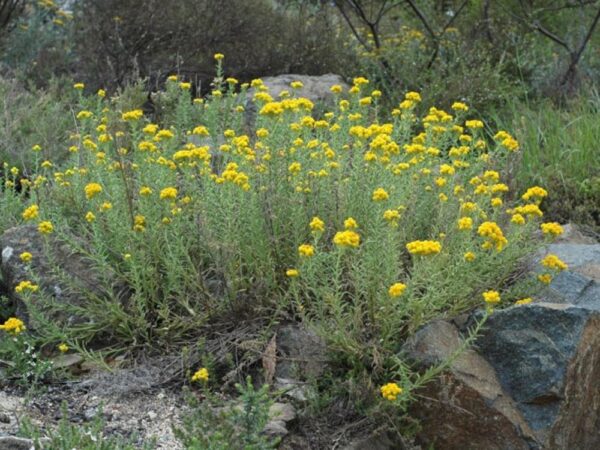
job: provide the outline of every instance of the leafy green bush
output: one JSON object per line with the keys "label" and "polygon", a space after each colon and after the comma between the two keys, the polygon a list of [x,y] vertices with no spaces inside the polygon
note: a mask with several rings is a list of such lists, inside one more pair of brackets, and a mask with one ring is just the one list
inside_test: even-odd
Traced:
{"label": "leafy green bush", "polygon": [[201,402],[192,393],[188,393],[188,404],[189,410],[182,418],[182,426],[174,429],[175,436],[179,439],[186,449],[195,450],[226,450],[232,448],[250,450],[265,450],[277,447],[278,440],[264,434],[263,430],[269,421],[269,408],[272,403],[269,396],[269,385],[264,385],[257,391],[248,376],[245,384],[237,384],[236,388],[240,394],[236,404],[225,404],[207,390],[208,398]]}
{"label": "leafy green bush", "polygon": [[[26,89],[17,80],[0,78],[0,163],[15,166],[21,170],[25,169],[25,176],[31,176],[30,168],[34,166],[36,161],[39,165],[46,159],[51,159],[56,163],[60,163],[66,154],[69,143],[69,135],[75,129],[76,123],[71,109],[77,101],[77,97],[73,91],[72,84],[62,80],[52,80],[48,90]],[[36,145],[40,146],[40,151],[32,153],[31,149]]]}
{"label": "leafy green bush", "polygon": [[75,4],[75,41],[80,78],[95,88],[121,86],[140,77],[149,77],[152,89],[162,84],[168,75],[177,74],[194,82],[205,93],[212,78],[213,68],[212,55],[217,52],[227,53],[229,59],[228,74],[246,80],[255,77],[285,72],[300,73],[321,73],[337,70],[336,63],[344,58],[332,58],[339,50],[336,37],[329,28],[329,15],[313,14],[303,8],[276,9],[271,1],[261,0],[216,2],[205,0],[173,0],[167,4],[158,0],[109,0],[101,2],[84,0]]}

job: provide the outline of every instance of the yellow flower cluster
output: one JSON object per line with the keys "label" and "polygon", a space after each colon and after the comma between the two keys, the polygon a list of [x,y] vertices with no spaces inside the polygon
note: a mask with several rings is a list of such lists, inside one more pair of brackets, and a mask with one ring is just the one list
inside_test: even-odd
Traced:
{"label": "yellow flower cluster", "polygon": [[27,221],[32,220],[38,217],[39,213],[39,207],[37,204],[33,204],[24,210],[22,214],[23,219]]}
{"label": "yellow flower cluster", "polygon": [[192,382],[207,382],[209,378],[209,374],[208,369],[207,369],[203,367],[203,368],[198,369],[193,375],[191,379]]}
{"label": "yellow flower cluster", "polygon": [[549,254],[541,260],[541,264],[545,267],[559,271],[568,270],[568,265],[562,261],[559,257],[553,254]]}
{"label": "yellow flower cluster", "polygon": [[488,290],[482,294],[485,302],[489,304],[495,304],[500,302],[501,298],[500,299],[500,294],[496,291],[492,290]]}
{"label": "yellow flower cluster", "polygon": [[544,235],[555,237],[560,236],[564,231],[562,226],[556,222],[550,222],[546,223],[542,223],[541,225],[541,229]]}
{"label": "yellow flower cluster", "polygon": [[380,391],[383,398],[390,401],[395,401],[399,395],[403,392],[402,388],[397,384],[393,382],[391,382],[381,386]]}
{"label": "yellow flower cluster", "polygon": [[333,239],[334,244],[339,247],[348,247],[355,248],[360,245],[360,235],[354,231],[350,230],[341,231],[336,233]]}
{"label": "yellow flower cluster", "polygon": [[536,200],[540,200],[546,197],[547,197],[548,193],[546,190],[538,186],[535,186],[530,188],[523,194],[521,198],[526,201],[528,201],[532,199]]}
{"label": "yellow flower cluster", "polygon": [[325,224],[320,218],[315,216],[316,217],[313,217],[309,225],[311,231],[315,232],[323,232],[325,229]]}
{"label": "yellow flower cluster", "polygon": [[395,298],[401,296],[404,292],[407,286],[404,283],[398,282],[390,286],[388,293],[390,297]]}
{"label": "yellow flower cluster", "polygon": [[133,110],[125,112],[121,115],[122,120],[127,121],[136,121],[142,118],[144,112],[140,109],[135,109],[137,110]]}
{"label": "yellow flower cluster", "polygon": [[494,246],[498,252],[501,251],[508,242],[503,233],[500,227],[494,222],[487,221],[481,224],[478,229],[478,234],[483,237],[487,239],[487,240],[483,245],[484,248],[490,248]]}
{"label": "yellow flower cluster", "polygon": [[174,199],[177,197],[178,193],[177,189],[173,187],[168,187],[161,190],[160,195],[159,194],[160,199]]}
{"label": "yellow flower cluster", "polygon": [[26,281],[21,281],[15,288],[15,292],[20,294],[28,292],[36,292],[40,289],[38,285],[32,283],[31,281],[25,280]]}
{"label": "yellow flower cluster", "polygon": [[90,199],[102,192],[103,188],[102,187],[99,183],[88,183],[85,187],[84,189],[85,193],[87,199]]}
{"label": "yellow flower cluster", "polygon": [[305,257],[309,257],[314,256],[315,251],[314,246],[313,246],[309,244],[303,244],[299,246],[298,251],[300,256]]}
{"label": "yellow flower cluster", "polygon": [[375,201],[383,201],[388,199],[389,195],[386,190],[382,188],[378,188],[373,192],[372,196],[372,200]]}
{"label": "yellow flower cluster", "polygon": [[440,253],[442,246],[440,242],[431,240],[419,240],[408,243],[406,247],[410,254],[420,255],[431,255]]}
{"label": "yellow flower cluster", "polygon": [[4,324],[0,325],[0,330],[3,330],[8,333],[12,335],[17,335],[26,330],[25,325],[23,321],[19,319],[14,317],[10,317],[9,319],[4,322]]}
{"label": "yellow flower cluster", "polygon": [[53,232],[54,228],[51,222],[49,221],[43,221],[38,224],[38,231],[42,234],[49,234]]}

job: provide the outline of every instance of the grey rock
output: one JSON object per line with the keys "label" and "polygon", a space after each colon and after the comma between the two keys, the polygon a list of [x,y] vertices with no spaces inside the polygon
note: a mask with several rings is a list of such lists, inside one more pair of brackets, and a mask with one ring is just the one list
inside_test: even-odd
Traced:
{"label": "grey rock", "polygon": [[581,244],[559,243],[557,244],[550,244],[548,247],[548,252],[557,255],[562,260],[569,265],[569,268],[572,269],[594,263],[600,263],[600,244]]}
{"label": "grey rock", "polygon": [[272,420],[277,420],[285,422],[290,422],[296,418],[296,413],[295,409],[291,404],[287,403],[282,403],[276,402],[271,405],[269,409],[269,418]]}
{"label": "grey rock", "polygon": [[312,379],[321,376],[326,368],[327,364],[326,343],[316,333],[299,325],[284,325],[278,329],[276,342],[279,355],[277,362],[275,376],[278,378],[303,380],[304,379]]}
{"label": "grey rock", "polygon": [[288,430],[287,430],[285,422],[279,420],[275,420],[267,423],[263,430],[264,433],[270,436],[275,437],[282,437],[288,434]]}
{"label": "grey rock", "polygon": [[537,445],[532,431],[517,408],[514,402],[503,389],[492,366],[473,350],[469,348],[456,356],[458,351],[462,348],[463,342],[455,326],[445,321],[434,321],[420,329],[403,347],[403,354],[419,368],[423,370],[454,357],[449,369],[440,377],[424,386],[417,394],[418,401],[411,407],[410,414],[420,421],[421,428],[417,436],[417,442],[425,448],[462,449],[468,448],[479,449],[518,449],[529,450]]}
{"label": "grey rock", "polygon": [[559,449],[568,448],[600,448],[600,411],[595,405],[600,404],[600,301],[597,297],[588,300],[589,307],[569,304],[538,303],[496,311],[488,320],[485,331],[477,341],[478,352],[492,365],[504,390],[516,401],[519,411],[533,431],[538,442],[545,448]]}
{"label": "grey rock", "polygon": [[35,444],[33,440],[14,436],[0,436],[0,450],[30,450],[35,449]]}
{"label": "grey rock", "polygon": [[578,299],[593,282],[593,281],[579,274],[569,271],[563,271],[554,277],[549,287],[552,292],[545,293],[548,295],[552,296],[552,299],[561,299],[569,303],[576,303]]}

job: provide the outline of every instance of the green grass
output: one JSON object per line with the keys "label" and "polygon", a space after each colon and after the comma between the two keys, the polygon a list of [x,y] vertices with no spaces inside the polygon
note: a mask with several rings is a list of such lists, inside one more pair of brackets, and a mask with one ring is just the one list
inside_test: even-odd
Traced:
{"label": "green grass", "polygon": [[572,221],[600,230],[600,178],[598,171],[600,164],[600,152],[598,147],[600,140],[600,95],[597,91],[591,90],[574,98],[561,108],[549,101],[533,102],[514,102],[496,116],[499,128],[513,130],[521,145],[521,160],[515,165],[514,180],[519,192],[523,192],[528,186],[539,185],[549,190],[550,195],[545,204],[545,209],[549,218],[563,222]]}

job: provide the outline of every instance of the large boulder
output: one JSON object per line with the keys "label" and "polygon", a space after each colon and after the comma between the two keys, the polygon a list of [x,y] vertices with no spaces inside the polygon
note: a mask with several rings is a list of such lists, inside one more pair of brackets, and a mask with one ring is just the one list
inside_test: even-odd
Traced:
{"label": "large boulder", "polygon": [[[66,312],[70,307],[82,307],[89,296],[102,298],[112,294],[115,286],[115,275],[109,271],[101,272],[85,254],[85,243],[74,237],[59,237],[55,234],[43,235],[38,232],[35,225],[21,225],[6,230],[0,237],[0,248],[1,254],[0,271],[5,290],[9,298],[14,304],[17,316],[27,321],[30,327],[35,328],[35,324],[22,297],[15,292],[15,287],[22,281],[28,280],[38,285],[44,296],[52,299],[53,308],[44,310],[50,318],[64,324],[69,324],[85,322],[86,318],[80,315]],[[26,251],[32,255],[30,262],[23,262],[19,256]]]}
{"label": "large boulder", "polygon": [[600,335],[600,298],[596,297],[593,307],[580,306],[572,304],[536,303],[495,312],[488,320],[487,329],[477,342],[479,352],[494,368],[501,385],[516,403],[519,411],[534,433],[539,444],[548,449],[587,449],[600,448]]}
{"label": "large boulder", "polygon": [[420,420],[421,429],[417,436],[417,440],[424,448],[457,449],[526,449],[535,448],[535,437],[516,404],[504,390],[500,383],[492,366],[471,348],[459,353],[464,343],[457,329],[452,323],[444,321],[435,321],[420,329],[403,347],[403,354],[423,370],[451,359],[451,364],[442,376],[429,383],[417,393],[418,400],[411,409],[410,414]]}

